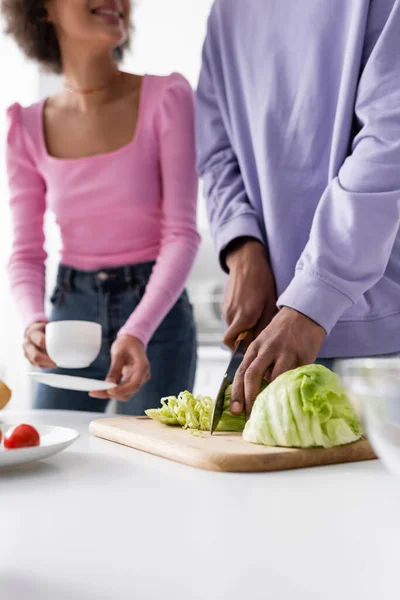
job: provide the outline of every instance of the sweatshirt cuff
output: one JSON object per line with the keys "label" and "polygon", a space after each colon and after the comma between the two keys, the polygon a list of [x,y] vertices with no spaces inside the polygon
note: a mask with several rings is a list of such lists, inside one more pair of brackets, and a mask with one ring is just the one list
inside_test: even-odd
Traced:
{"label": "sweatshirt cuff", "polygon": [[325,280],[312,273],[301,270],[297,270],[294,278],[287,288],[279,298],[277,304],[278,308],[287,307],[294,309],[308,317],[324,328],[328,336],[344,312],[353,305],[353,301],[346,295],[334,287]]}
{"label": "sweatshirt cuff", "polygon": [[244,214],[238,216],[222,225],[218,226],[213,233],[216,247],[219,255],[221,266],[226,273],[227,269],[223,259],[224,251],[229,244],[237,238],[246,237],[250,237],[258,240],[261,244],[265,245],[265,241],[261,231],[259,223],[256,215],[250,214]]}

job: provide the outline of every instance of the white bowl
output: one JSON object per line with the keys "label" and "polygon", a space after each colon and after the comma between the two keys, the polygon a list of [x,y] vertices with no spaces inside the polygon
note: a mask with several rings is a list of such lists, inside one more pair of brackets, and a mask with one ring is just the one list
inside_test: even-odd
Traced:
{"label": "white bowl", "polygon": [[74,369],[85,368],[94,362],[100,352],[102,340],[102,328],[100,324],[91,322],[81,321],[58,321],[49,323],[46,327],[46,347],[48,354],[51,359],[58,367],[68,369]]}
{"label": "white bowl", "polygon": [[400,477],[400,358],[374,358],[370,359],[364,359],[342,360],[337,363],[337,370],[344,386],[348,392],[351,400],[357,404],[361,402],[362,408],[363,420],[367,435],[376,453],[382,460],[391,473]]}
{"label": "white bowl", "polygon": [[[63,427],[35,426],[40,436],[40,444],[39,446],[9,450],[5,449],[3,443],[0,447],[0,473],[3,468],[14,467],[40,460],[50,457],[60,452],[72,444],[80,435],[78,431]],[[0,429],[4,435],[12,425],[0,424]]]}

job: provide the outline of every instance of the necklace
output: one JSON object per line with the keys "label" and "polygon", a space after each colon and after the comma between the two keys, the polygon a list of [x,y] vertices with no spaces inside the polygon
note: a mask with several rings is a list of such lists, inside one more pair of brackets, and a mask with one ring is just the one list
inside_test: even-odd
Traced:
{"label": "necklace", "polygon": [[75,88],[65,83],[64,87],[66,91],[72,94],[76,94],[87,95],[99,92],[104,90],[111,86],[117,78],[122,74],[119,70],[113,78],[103,85],[97,88],[81,89]]}

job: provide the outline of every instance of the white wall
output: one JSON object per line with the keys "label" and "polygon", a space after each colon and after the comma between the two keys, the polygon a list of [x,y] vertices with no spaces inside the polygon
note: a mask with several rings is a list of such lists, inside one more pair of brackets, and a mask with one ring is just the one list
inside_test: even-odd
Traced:
{"label": "white wall", "polygon": [[128,64],[134,69],[141,73],[165,74],[175,71],[182,72],[194,86],[196,86],[201,62],[201,49],[206,29],[206,22],[213,0],[196,0],[192,2],[185,0],[138,0],[134,12],[134,18],[136,29],[134,36],[134,47],[133,58],[128,60]]}

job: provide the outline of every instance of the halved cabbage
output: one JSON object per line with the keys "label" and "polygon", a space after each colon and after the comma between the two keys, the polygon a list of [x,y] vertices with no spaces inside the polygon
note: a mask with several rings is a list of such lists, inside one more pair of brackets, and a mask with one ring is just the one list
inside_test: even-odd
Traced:
{"label": "halved cabbage", "polygon": [[288,372],[282,375],[261,392],[256,401],[250,418],[245,427],[243,437],[245,441],[270,446],[296,447],[303,448],[320,447],[327,448],[350,443],[362,438],[363,432],[356,414],[336,374],[321,365],[309,365]]}

